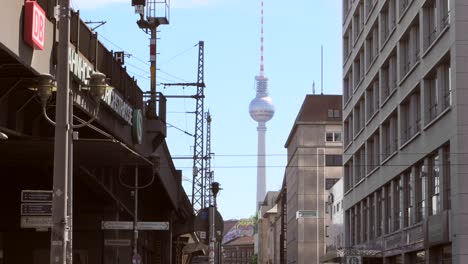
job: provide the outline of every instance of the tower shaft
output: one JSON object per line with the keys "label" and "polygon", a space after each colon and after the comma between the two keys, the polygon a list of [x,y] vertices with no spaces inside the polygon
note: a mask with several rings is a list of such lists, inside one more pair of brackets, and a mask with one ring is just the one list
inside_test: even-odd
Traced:
{"label": "tower shaft", "polygon": [[265,197],[266,193],[266,134],[267,128],[265,122],[258,122],[257,133],[258,131],[258,145],[257,168],[257,208],[259,207]]}

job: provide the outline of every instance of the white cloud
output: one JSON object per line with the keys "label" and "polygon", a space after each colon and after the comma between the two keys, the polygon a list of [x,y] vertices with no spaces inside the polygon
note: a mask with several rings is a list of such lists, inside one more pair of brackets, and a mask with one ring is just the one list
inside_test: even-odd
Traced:
{"label": "white cloud", "polygon": [[[83,10],[90,9],[96,9],[104,7],[109,5],[116,4],[121,4],[126,3],[129,5],[131,4],[131,0],[72,0],[72,6],[77,9]],[[170,0],[170,8],[193,8],[207,6],[213,3],[218,0]]]}

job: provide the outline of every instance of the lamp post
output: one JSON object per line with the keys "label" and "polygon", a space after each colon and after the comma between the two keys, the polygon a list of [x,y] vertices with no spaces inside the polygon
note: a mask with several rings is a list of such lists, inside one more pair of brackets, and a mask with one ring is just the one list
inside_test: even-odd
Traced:
{"label": "lamp post", "polygon": [[211,190],[213,195],[214,200],[214,204],[210,207],[209,215],[210,219],[209,220],[210,230],[209,257],[209,262],[210,264],[214,264],[215,262],[215,257],[216,229],[216,201],[216,197],[220,189],[220,184],[217,182],[212,182],[211,186]]}

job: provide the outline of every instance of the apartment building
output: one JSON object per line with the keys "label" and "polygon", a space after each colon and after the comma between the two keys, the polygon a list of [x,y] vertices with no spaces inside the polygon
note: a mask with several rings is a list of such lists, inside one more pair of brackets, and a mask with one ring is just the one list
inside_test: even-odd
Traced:
{"label": "apartment building", "polygon": [[468,263],[468,195],[467,191],[468,153],[467,113],[468,83],[468,0],[343,0],[343,64],[344,176],[345,243],[347,247],[366,249],[381,253],[384,257],[371,263]]}
{"label": "apartment building", "polygon": [[320,258],[325,254],[325,239],[327,230],[326,226],[331,224],[327,205],[329,190],[343,175],[342,162],[342,95],[307,95],[304,101],[285,145],[288,155],[288,162],[285,173],[285,185],[280,193],[281,197],[285,186],[286,190],[286,203],[277,207],[280,214],[286,209],[286,253],[287,263],[307,264],[320,262]]}

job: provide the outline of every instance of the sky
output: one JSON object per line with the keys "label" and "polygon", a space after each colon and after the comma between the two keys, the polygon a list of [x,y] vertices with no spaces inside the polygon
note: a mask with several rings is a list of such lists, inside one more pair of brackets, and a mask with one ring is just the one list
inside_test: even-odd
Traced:
{"label": "sky", "polygon": [[[248,110],[249,103],[255,96],[254,77],[259,74],[260,54],[260,0],[170,0],[169,25],[158,26],[157,59],[157,83],[197,82],[198,52],[197,42],[205,41],[204,75],[206,85],[205,92],[205,111],[209,110],[212,116],[212,137],[211,141],[213,157],[211,164],[215,179],[222,187],[218,197],[218,209],[225,220],[247,218],[255,214],[257,146],[257,123],[251,119]],[[267,123],[267,191],[278,191],[281,187],[287,161],[285,144],[305,96],[312,93],[312,83],[316,84],[316,93],[320,93],[321,81],[321,48],[323,44],[323,94],[341,94],[342,75],[341,0],[307,0],[275,1],[265,0],[265,75],[269,80],[269,92],[276,109],[275,117]],[[126,61],[127,71],[136,78],[141,89],[145,91],[149,90],[149,36],[135,25],[138,18],[129,0],[71,0],[72,8],[80,10],[80,17],[86,21],[106,21],[106,24],[96,29],[100,40],[105,46],[114,51],[124,51],[131,55]],[[186,133],[194,134],[194,99],[168,99],[167,121],[172,127],[168,127],[167,143],[173,157],[193,156],[193,138]],[[176,159],[175,166],[183,171],[184,185],[187,194],[191,196],[192,160]],[[161,84],[157,89],[167,95],[195,95],[195,87],[165,87]]]}

